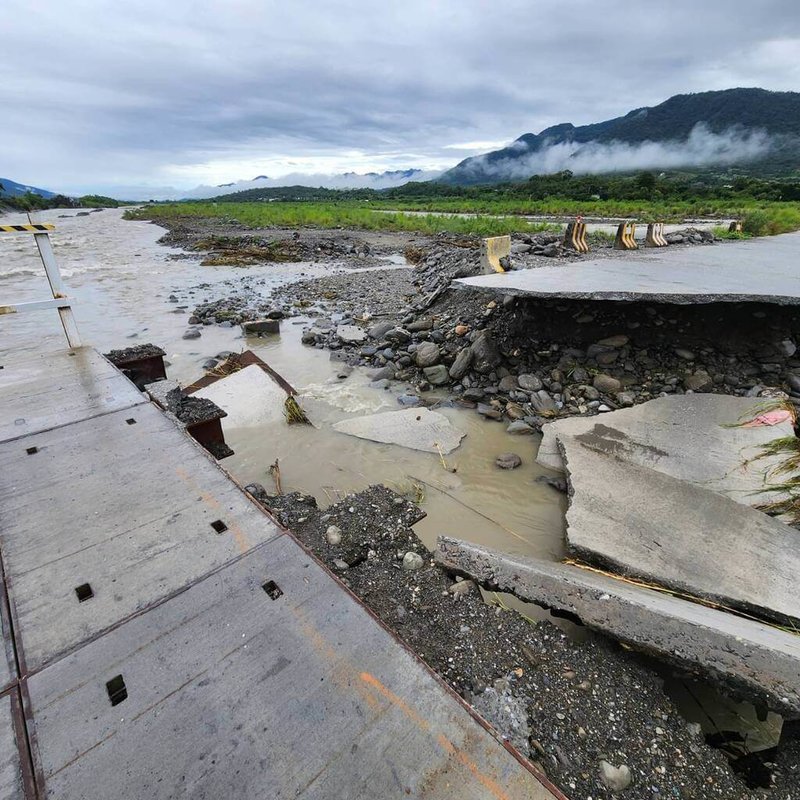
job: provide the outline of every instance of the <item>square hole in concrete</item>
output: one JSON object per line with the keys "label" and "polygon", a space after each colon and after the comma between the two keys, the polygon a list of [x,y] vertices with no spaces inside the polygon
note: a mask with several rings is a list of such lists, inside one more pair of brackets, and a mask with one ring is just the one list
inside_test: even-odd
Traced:
{"label": "square hole in concrete", "polygon": [[105,684],[108,696],[112,706],[116,706],[126,700],[128,696],[126,686],[122,675],[117,675]]}
{"label": "square hole in concrete", "polygon": [[276,600],[283,595],[283,592],[277,584],[273,581],[269,581],[262,585],[262,588],[272,600]]}
{"label": "square hole in concrete", "polygon": [[133,418],[129,418],[127,419],[126,420],[126,424],[131,425],[137,424],[137,420]]}
{"label": "square hole in concrete", "polygon": [[227,525],[221,520],[216,520],[210,523],[212,527],[216,533],[220,534],[228,530]]}
{"label": "square hole in concrete", "polygon": [[75,588],[75,592],[80,603],[87,601],[94,596],[92,588],[89,583],[85,583]]}
{"label": "square hole in concrete", "polygon": [[38,448],[35,446],[30,447],[26,448],[26,453],[30,455],[35,454],[38,452]]}

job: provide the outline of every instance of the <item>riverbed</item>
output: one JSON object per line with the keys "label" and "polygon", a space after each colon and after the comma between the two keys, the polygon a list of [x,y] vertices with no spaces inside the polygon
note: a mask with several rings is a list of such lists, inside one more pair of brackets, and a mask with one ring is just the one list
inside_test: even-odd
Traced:
{"label": "riverbed", "polygon": [[[550,487],[536,482],[536,478],[549,473],[534,463],[538,436],[510,436],[502,423],[486,420],[472,412],[446,406],[440,409],[466,436],[460,448],[446,457],[447,469],[438,455],[353,438],[331,430],[334,423],[349,416],[399,408],[396,397],[405,390],[401,383],[388,389],[374,389],[366,372],[357,368],[345,382],[336,381],[337,363],[331,361],[328,352],[301,344],[302,318],[283,320],[280,336],[244,337],[238,328],[203,326],[201,339],[182,339],[193,305],[224,295],[245,279],[250,291],[266,298],[273,289],[289,282],[348,271],[341,262],[271,263],[248,267],[200,266],[200,258],[157,243],[165,230],[148,222],[123,220],[121,208],[80,215],[74,210],[43,211],[36,220],[57,225],[51,237],[83,341],[103,352],[150,341],[167,351],[168,376],[186,385],[203,375],[202,363],[221,352],[251,349],[279,372],[300,392],[302,403],[314,424],[310,427],[271,423],[255,428],[237,428],[223,422],[226,439],[236,453],[222,464],[242,485],[255,481],[273,489],[268,467],[279,459],[283,491],[297,490],[314,495],[322,507],[378,481],[418,499],[428,516],[414,528],[430,548],[441,533],[466,539],[510,553],[555,558],[562,554],[565,498]],[[45,299],[50,293],[31,235],[0,235],[0,304]],[[52,311],[0,316],[0,355],[63,348],[64,340],[57,314]],[[498,469],[493,462],[498,454],[511,451],[522,457],[522,467],[512,471]],[[403,258],[399,254],[387,257],[387,264],[403,270]],[[4,224],[25,223],[25,215],[6,215]]]}

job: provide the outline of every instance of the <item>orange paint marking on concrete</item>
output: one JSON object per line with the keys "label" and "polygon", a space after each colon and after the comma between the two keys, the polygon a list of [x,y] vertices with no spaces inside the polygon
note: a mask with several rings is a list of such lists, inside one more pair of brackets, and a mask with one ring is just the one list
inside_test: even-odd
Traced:
{"label": "orange paint marking on concrete", "polygon": [[[180,467],[175,467],[176,474],[191,488],[198,493],[202,501],[211,508],[216,511],[221,508],[219,501],[211,494],[202,490],[186,471]],[[233,537],[237,547],[241,554],[247,553],[253,546],[245,533],[234,520],[229,521],[225,520],[225,524]]]}
{"label": "orange paint marking on concrete", "polygon": [[[503,788],[492,778],[484,774],[465,752],[452,743],[444,734],[436,734],[436,743],[446,752],[457,759],[460,764],[468,769],[479,782],[498,800],[510,800]],[[417,712],[404,700],[395,694],[370,673],[362,672],[360,676],[361,680],[376,690],[393,705],[398,708],[421,729],[432,734],[430,723]]]}

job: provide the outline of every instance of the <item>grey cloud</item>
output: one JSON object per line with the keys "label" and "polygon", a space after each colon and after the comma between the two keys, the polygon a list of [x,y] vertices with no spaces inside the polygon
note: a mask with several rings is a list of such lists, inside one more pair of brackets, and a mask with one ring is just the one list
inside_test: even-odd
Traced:
{"label": "grey cloud", "polygon": [[[180,178],[186,188],[210,180],[191,166],[217,162],[237,165],[267,158],[285,163],[308,156],[337,158],[345,171],[351,149],[374,155],[374,167],[445,167],[459,160],[444,146],[459,141],[509,139],[566,120],[580,125],[622,114],[635,107],[655,104],[676,93],[748,84],[777,89],[799,88],[795,63],[800,20],[793,3],[775,0],[759,3],[678,0],[666,6],[628,2],[484,0],[387,0],[381,3],[333,0],[280,3],[267,0],[230,0],[226,3],[87,0],[5,0],[2,25],[4,76],[0,93],[0,175],[59,189],[119,184],[165,185]],[[768,45],[778,37],[790,43],[782,61],[774,59]],[[415,163],[386,163],[396,153],[416,153]],[[219,176],[224,181],[250,177],[247,173]]]}

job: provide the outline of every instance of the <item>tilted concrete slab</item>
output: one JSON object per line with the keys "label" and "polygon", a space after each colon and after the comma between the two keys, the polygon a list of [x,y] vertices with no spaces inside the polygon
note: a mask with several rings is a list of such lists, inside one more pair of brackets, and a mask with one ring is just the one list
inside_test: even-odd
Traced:
{"label": "tilted concrete slab", "polygon": [[[148,404],[0,444],[0,542],[16,634],[23,645],[19,660],[30,671],[167,596],[280,533],[280,529],[250,501],[204,451],[154,407]],[[94,596],[80,603],[75,589],[88,583]],[[211,523],[224,522],[224,530],[218,533]]]}
{"label": "tilted concrete slab", "polygon": [[720,681],[723,686],[747,699],[762,702],[773,710],[790,718],[800,717],[800,636],[751,620],[575,567],[517,556],[506,556],[466,542],[439,537],[436,558],[439,563],[494,589],[510,592],[522,599],[578,617],[588,627],[605,633],[646,652],[655,654],[671,663]]}
{"label": "tilted concrete slab", "polygon": [[484,275],[456,280],[453,285],[493,290],[505,294],[522,296],[625,301],[638,300],[683,304],[756,301],[787,305],[800,305],[800,234],[792,233],[740,242],[677,249],[665,248],[642,255],[630,254],[613,258],[594,259],[572,264],[513,271],[501,274]]}
{"label": "tilted concrete slab", "polygon": [[424,408],[411,408],[344,420],[333,425],[334,431],[381,443],[394,444],[412,449],[435,453],[440,451],[446,454],[456,449],[466,434],[456,429],[443,414]]}
{"label": "tilted concrete slab", "polygon": [[658,398],[630,408],[590,417],[574,417],[550,422],[543,426],[537,462],[546,467],[562,471],[564,467],[557,441],[561,435],[573,437],[590,449],[691,482],[701,487],[724,494],[738,502],[754,506],[775,498],[771,495],[761,492],[767,485],[779,483],[783,477],[769,474],[782,460],[775,457],[753,459],[763,454],[762,445],[777,438],[795,435],[790,422],[772,426],[742,427],[737,424],[756,415],[759,403],[757,399],[708,394],[693,394]]}
{"label": "tilted concrete slab", "polygon": [[683,480],[594,451],[574,437],[561,436],[559,442],[566,469],[569,493],[566,538],[569,552],[590,563],[734,608],[785,624],[800,625],[800,601],[797,594],[797,576],[800,572],[800,536],[797,530],[754,509]]}
{"label": "tilted concrete slab", "polygon": [[[30,678],[30,731],[45,796],[105,800],[109,797],[202,800],[265,798],[500,798],[536,800],[552,796],[542,783],[469,714],[463,704],[287,535],[254,551],[145,614],[134,618]],[[124,682],[128,698],[114,707],[110,703],[105,684],[118,675]]]}
{"label": "tilted concrete slab", "polygon": [[71,351],[3,359],[0,374],[0,442],[64,425],[144,403],[148,401],[126,377],[97,352],[89,348],[79,348]]}
{"label": "tilted concrete slab", "polygon": [[18,734],[24,736],[20,704],[15,690],[0,697],[0,800],[34,800],[35,795],[26,784],[30,783],[30,776],[26,779],[23,774],[23,761],[20,757],[19,746],[25,744],[17,741]]}

